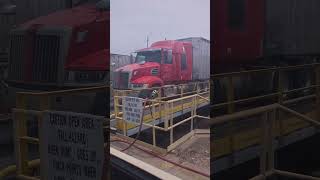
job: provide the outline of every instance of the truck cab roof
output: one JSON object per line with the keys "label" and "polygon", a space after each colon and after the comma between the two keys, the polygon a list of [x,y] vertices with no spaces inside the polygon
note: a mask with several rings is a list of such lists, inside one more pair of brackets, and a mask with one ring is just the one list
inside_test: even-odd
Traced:
{"label": "truck cab roof", "polygon": [[92,3],[83,4],[70,9],[67,9],[55,12],[45,16],[41,16],[25,23],[20,26],[22,28],[26,28],[30,27],[34,25],[57,26],[63,26],[74,27],[93,22],[99,19],[99,20],[102,19],[109,20],[109,9],[108,5],[104,6],[102,2],[107,2],[104,0],[96,4]]}
{"label": "truck cab roof", "polygon": [[179,53],[177,52],[182,52],[182,47],[187,44],[190,45],[192,44],[190,42],[186,42],[173,40],[165,40],[163,41],[159,41],[154,43],[148,48],[141,49],[136,52],[143,51],[145,51],[159,49],[159,50],[162,49],[172,49],[173,51]]}

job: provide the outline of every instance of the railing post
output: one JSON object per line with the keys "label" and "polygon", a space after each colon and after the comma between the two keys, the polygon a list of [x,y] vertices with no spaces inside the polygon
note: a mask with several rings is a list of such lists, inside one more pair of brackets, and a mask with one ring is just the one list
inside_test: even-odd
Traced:
{"label": "railing post", "polygon": [[228,105],[228,113],[231,114],[234,112],[234,93],[233,78],[231,75],[230,77],[226,78],[228,79],[227,88],[227,100],[229,104]]}
{"label": "railing post", "polygon": [[[14,121],[15,135],[15,148],[16,154],[17,174],[19,175],[23,175],[28,174],[28,146],[26,142],[21,139],[21,137],[26,136],[27,136],[27,125],[26,120],[27,122],[26,116],[24,113],[20,112],[16,112],[13,117]],[[20,109],[26,109],[26,99],[25,95],[21,94],[17,94],[16,97],[16,107]]]}
{"label": "railing post", "polygon": [[152,112],[152,117],[153,125],[152,129],[153,139],[153,146],[156,146],[156,129],[155,131],[156,121],[155,123],[156,118],[154,117],[155,115],[155,103],[153,100],[151,103],[152,107],[151,112],[152,110],[151,114]]}
{"label": "railing post", "polygon": [[173,125],[173,102],[171,102],[170,113],[170,128],[171,126],[170,133],[170,146],[173,142],[173,128],[174,130]]}
{"label": "railing post", "polygon": [[261,143],[260,160],[260,174],[265,175],[265,174],[267,171],[267,140],[268,122],[268,113],[266,112],[262,115],[261,128]]}
{"label": "railing post", "polygon": [[274,168],[274,153],[273,140],[274,136],[273,131],[273,125],[275,121],[276,111],[276,109],[275,109],[270,112],[269,111],[268,122],[268,133],[267,138],[268,136],[268,143],[267,141],[268,147],[268,168],[269,170],[273,170]]}
{"label": "railing post", "polygon": [[169,107],[168,102],[164,102],[164,127],[167,131],[168,129],[169,123],[168,125],[169,117],[169,110],[168,105]]}
{"label": "railing post", "polygon": [[276,109],[274,109],[270,112],[266,112],[262,115],[261,132],[261,138],[262,142],[261,144],[260,163],[260,174],[265,175],[267,175],[265,173],[269,171],[274,169],[274,157],[273,138],[273,123],[275,119],[275,115]]}
{"label": "railing post", "polygon": [[191,113],[191,117],[192,117],[190,122],[191,122],[190,126],[191,124],[190,131],[194,130],[193,129],[193,125],[194,123],[195,109],[196,103],[195,99],[196,101],[196,97],[195,95],[192,99],[192,104]]}
{"label": "railing post", "polygon": [[316,108],[317,106],[316,111],[317,113],[316,114],[317,120],[320,121],[320,86],[319,88],[320,84],[320,67],[318,64],[315,68],[315,77],[316,93]]}
{"label": "railing post", "polygon": [[283,103],[283,86],[282,82],[283,84],[281,71],[280,68],[277,72],[278,88],[278,103],[281,104]]}
{"label": "railing post", "polygon": [[[277,71],[277,80],[278,88],[277,86],[278,90],[278,103],[281,104],[283,103],[283,84],[281,71],[279,68]],[[284,128],[283,125],[283,121],[280,116],[280,112],[278,108],[276,111],[276,117],[275,117],[277,121],[278,124],[279,122],[279,143],[282,144],[282,136]]]}

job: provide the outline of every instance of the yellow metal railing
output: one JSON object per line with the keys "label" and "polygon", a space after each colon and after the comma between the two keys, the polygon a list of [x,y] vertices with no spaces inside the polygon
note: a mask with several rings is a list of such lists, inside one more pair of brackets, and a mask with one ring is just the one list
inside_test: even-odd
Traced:
{"label": "yellow metal railing", "polygon": [[291,114],[300,119],[320,129],[320,122],[313,119],[297,112],[282,105],[278,104],[273,104],[271,105],[265,106],[253,109],[237,112],[233,114],[226,115],[218,117],[212,118],[210,125],[213,126],[237,120],[237,119],[251,117],[249,116],[261,115],[261,119],[254,119],[260,121],[261,127],[261,136],[260,142],[262,146],[262,150],[260,153],[260,175],[256,176],[251,179],[252,180],[264,179],[273,175],[282,175],[282,176],[298,178],[308,180],[320,180],[320,178],[313,177],[309,176],[282,171],[278,170],[274,168],[274,150],[275,150],[273,141],[275,137],[273,130],[274,122],[279,120],[276,115],[276,111],[282,111]]}
{"label": "yellow metal railing", "polygon": [[[156,136],[157,136],[156,131],[157,130],[170,133],[169,137],[170,137],[169,145],[166,149],[167,152],[170,151],[180,144],[184,142],[187,138],[192,136],[194,128],[193,125],[196,118],[209,119],[211,118],[198,115],[197,111],[199,104],[209,104],[210,100],[209,93],[209,89],[203,89],[197,88],[196,92],[191,92],[196,94],[185,95],[179,94],[177,98],[166,100],[162,98],[147,100],[148,104],[144,108],[144,112],[150,113],[144,115],[142,125],[152,129],[152,146],[157,147]],[[114,114],[113,116],[117,122],[116,124],[117,130],[121,130],[124,136],[127,136],[128,129],[134,128],[140,126],[139,125],[128,122],[123,119],[123,114],[122,109],[123,105],[121,104],[123,96],[114,96]],[[190,132],[184,136],[174,142],[173,138],[174,130],[176,127],[186,122],[190,122]],[[178,122],[174,123],[174,113],[178,112],[182,112],[187,109],[190,109],[190,116]],[[163,120],[164,126],[162,127],[156,124],[156,120]],[[209,84],[206,85],[209,87]]]}
{"label": "yellow metal railing", "polygon": [[[0,179],[1,179],[9,175],[15,174],[20,179],[27,180],[31,180],[40,179],[37,177],[33,177],[30,170],[34,169],[39,168],[40,159],[29,161],[28,158],[28,144],[34,144],[39,145],[40,134],[38,134],[38,138],[28,136],[27,131],[27,115],[32,115],[37,117],[38,121],[38,129],[40,126],[43,112],[47,110],[52,110],[50,106],[50,101],[51,97],[58,96],[67,95],[67,96],[76,94],[91,93],[103,92],[108,90],[109,86],[102,86],[100,87],[96,87],[75,89],[56,91],[35,93],[31,92],[23,92],[17,93],[16,100],[16,107],[13,111],[14,130],[15,138],[16,164],[8,167],[1,171],[0,172]],[[40,107],[36,110],[32,109],[29,109],[27,99],[33,97],[38,98]],[[107,118],[103,126],[109,126],[109,118]]]}
{"label": "yellow metal railing", "polygon": [[[226,89],[227,95],[227,101],[222,103],[214,104],[212,107],[213,109],[222,107],[227,106],[228,112],[230,114],[235,112],[235,105],[241,103],[250,102],[263,99],[275,97],[277,98],[277,102],[281,104],[284,102],[283,96],[287,94],[304,91],[305,90],[310,90],[315,89],[316,93],[315,94],[317,104],[319,108],[318,113],[318,117],[320,117],[320,63],[312,63],[314,64],[309,64],[292,66],[280,67],[252,70],[236,72],[217,74],[211,75],[211,82],[213,85],[213,81],[216,80],[227,78],[227,85]],[[244,98],[239,99],[235,99],[235,95],[234,78],[244,76],[252,76],[258,74],[262,74],[264,73],[272,73],[275,75],[277,84],[277,92],[263,95],[259,96]],[[311,69],[314,74],[314,85],[309,86],[285,91],[283,85],[284,82],[282,77],[284,72],[292,71],[297,70],[302,70],[305,69]],[[214,103],[214,97],[213,100]]]}
{"label": "yellow metal railing", "polygon": [[[158,95],[155,99],[165,100],[169,98],[176,98],[185,96],[201,92],[205,92],[209,91],[210,88],[209,81],[203,81],[199,82],[192,82],[185,84],[165,85],[166,86],[147,88],[142,90],[156,90],[158,94]],[[135,94],[141,91],[141,89],[131,89],[125,90],[115,89],[111,88],[111,95],[112,97],[117,96],[130,96],[131,94]],[[176,91],[174,95],[162,96],[165,95],[167,91],[171,91],[169,90]]]}
{"label": "yellow metal railing", "polygon": [[[283,105],[290,105],[297,104],[299,107],[299,102],[307,100],[315,100],[314,110],[312,112],[308,112],[307,114],[320,121],[320,63],[310,64],[293,66],[254,70],[211,75],[211,83],[214,80],[222,79],[226,80],[227,98],[226,102],[212,104],[212,112],[220,108],[227,107],[228,113],[230,115],[234,114],[237,106],[242,103],[247,103],[270,98],[274,99],[273,103],[277,103]],[[241,126],[245,126],[248,128],[244,131],[235,132],[234,127],[242,122],[239,121],[226,121],[224,125],[228,125],[227,132],[217,138],[214,137],[214,142],[211,142],[212,156],[214,159],[234,152],[256,144],[259,142],[260,135],[262,130],[258,127],[251,127],[250,124],[241,124]],[[234,79],[243,76],[252,76],[261,73],[274,73],[278,85],[276,91],[271,93],[258,96],[235,99],[235,90]],[[285,91],[283,85],[283,73],[295,70],[301,70],[304,69],[308,69],[314,74],[311,77],[313,84],[307,87],[302,87],[295,89]],[[308,124],[298,118],[280,118],[279,111],[277,111],[275,115],[278,120],[273,127],[274,127],[273,131],[275,131],[281,141],[281,137],[296,130],[306,127]],[[292,93],[304,91],[305,90],[313,90],[311,94],[291,99],[284,99],[284,96]],[[211,121],[219,120],[219,117],[214,117]],[[215,98],[213,97],[212,101],[214,102]],[[218,129],[220,127],[214,127]]]}

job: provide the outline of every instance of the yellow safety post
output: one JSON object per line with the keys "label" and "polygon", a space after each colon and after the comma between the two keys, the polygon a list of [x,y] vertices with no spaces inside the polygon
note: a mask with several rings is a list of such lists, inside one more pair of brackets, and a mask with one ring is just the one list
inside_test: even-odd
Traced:
{"label": "yellow safety post", "polygon": [[[277,72],[276,70],[277,75],[278,85],[278,103],[281,104],[283,103],[283,88],[282,73],[280,69]],[[280,118],[280,112],[277,108],[276,113],[276,118],[279,124],[279,142],[281,145],[282,141],[282,135],[285,133],[284,130],[285,129],[283,124],[284,124],[283,120],[284,119]]]}
{"label": "yellow safety post", "polygon": [[233,78],[234,77],[230,76],[228,77],[227,92],[227,100],[229,104],[228,105],[228,113],[231,114],[234,112],[234,93]]}
{"label": "yellow safety post", "polygon": [[316,109],[317,107],[316,113],[317,111],[316,116],[317,120],[320,121],[320,67],[318,64],[315,68],[315,77],[316,93]]}
{"label": "yellow safety post", "polygon": [[[21,112],[15,112],[14,115],[14,121],[15,127],[14,125],[15,131],[15,146],[16,154],[17,174],[19,175],[28,174],[28,146],[27,142],[21,139],[22,137],[27,136],[27,130],[26,123],[27,119],[25,114]],[[17,93],[16,103],[16,107],[20,109],[26,109],[26,99],[25,95]]]}

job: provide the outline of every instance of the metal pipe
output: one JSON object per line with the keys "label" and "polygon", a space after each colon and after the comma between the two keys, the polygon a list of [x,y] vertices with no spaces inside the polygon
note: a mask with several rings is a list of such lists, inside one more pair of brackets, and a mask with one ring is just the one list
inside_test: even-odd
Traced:
{"label": "metal pipe", "polygon": [[284,176],[293,178],[297,178],[305,180],[320,180],[320,178],[318,177],[314,177],[307,175],[299,174],[285,171],[277,170],[276,169],[274,170],[275,174],[282,176]]}
{"label": "metal pipe", "polygon": [[277,93],[272,93],[274,94],[269,94],[265,95],[257,96],[244,99],[237,100],[233,101],[227,102],[216,104],[210,107],[216,108],[222,106],[224,106],[235,103],[242,103],[255,100],[266,98],[276,96],[279,94]]}
{"label": "metal pipe", "polygon": [[229,121],[232,121],[237,119],[242,118],[259,114],[269,111],[270,111],[278,107],[278,104],[271,104],[273,105],[269,105],[256,108],[242,111],[241,112],[237,112],[233,114],[225,115],[213,118],[212,118],[210,123],[209,126],[225,123]]}
{"label": "metal pipe", "polygon": [[286,71],[305,68],[310,68],[315,66],[320,65],[320,63],[313,63],[311,64],[297,65],[293,66],[281,67],[267,68],[255,70],[251,70],[235,72],[225,73],[211,75],[211,78],[217,79],[218,78],[222,78],[230,76],[234,76],[246,74],[255,73],[269,72],[281,70],[282,71]]}
{"label": "metal pipe", "polygon": [[319,128],[320,128],[320,123],[318,121],[314,120],[313,119],[306,116],[297,112],[286,107],[282,105],[278,105],[278,107],[282,110],[290,113],[301,119],[306,121]]}
{"label": "metal pipe", "polygon": [[79,88],[75,89],[61,90],[57,91],[43,92],[18,92],[17,94],[21,95],[38,96],[42,96],[59,95],[69,94],[86,93],[90,93],[98,91],[107,90],[105,89],[109,88],[109,85],[105,85],[105,86],[92,87],[86,88]]}
{"label": "metal pipe", "polygon": [[264,174],[260,174],[256,176],[249,179],[250,180],[265,180],[266,178],[271,176],[275,174],[274,170],[269,170],[271,171],[268,171]]}
{"label": "metal pipe", "polygon": [[29,176],[23,175],[17,175],[17,178],[23,180],[41,180],[38,178]]}

